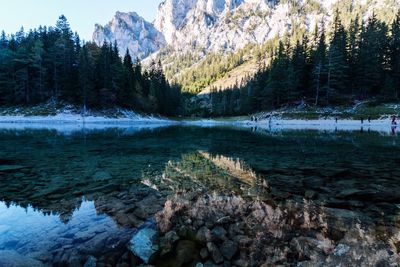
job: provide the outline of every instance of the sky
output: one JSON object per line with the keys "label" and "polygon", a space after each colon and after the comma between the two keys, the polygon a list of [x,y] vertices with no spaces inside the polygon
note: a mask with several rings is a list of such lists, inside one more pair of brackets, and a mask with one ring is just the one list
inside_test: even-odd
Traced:
{"label": "sky", "polygon": [[78,32],[82,40],[90,41],[94,30],[94,25],[97,23],[104,25],[108,23],[117,11],[127,12],[134,11],[147,20],[151,22],[155,19],[158,5],[163,0],[0,0],[0,33],[3,29],[7,34],[17,32],[23,26],[25,30],[36,28],[40,25],[47,26],[53,26],[61,14],[65,15],[70,23],[72,30]]}

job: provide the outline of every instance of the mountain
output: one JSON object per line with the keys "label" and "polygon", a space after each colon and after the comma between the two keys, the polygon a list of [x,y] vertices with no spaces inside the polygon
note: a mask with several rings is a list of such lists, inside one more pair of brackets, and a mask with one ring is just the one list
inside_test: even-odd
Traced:
{"label": "mountain", "polygon": [[358,14],[362,16],[369,16],[373,12],[380,13],[383,20],[392,20],[399,5],[399,0],[297,0],[293,1],[273,0],[167,0],[160,4],[157,16],[154,25],[159,31],[163,33],[168,44],[181,52],[196,49],[215,52],[229,52],[244,48],[248,43],[261,44],[268,40],[277,36],[281,37],[286,34],[295,34],[295,31],[313,31],[316,24],[324,20],[328,27],[334,12],[338,9],[347,17],[343,18],[349,23],[349,19]]}
{"label": "mountain", "polygon": [[152,24],[146,21],[135,12],[125,13],[121,12],[117,12],[112,20],[107,25],[103,26],[96,24],[94,33],[93,34],[93,40],[96,44],[101,45],[106,41],[110,43],[117,42],[122,56],[128,48],[130,53],[134,58],[137,57],[141,59],[145,58],[151,54],[166,46],[166,43],[163,34],[158,31]]}
{"label": "mountain", "polygon": [[202,51],[203,55],[209,52],[225,53],[244,48],[248,44],[262,44],[273,38],[314,30],[316,24],[323,21],[327,27],[330,23],[333,14],[337,9],[341,12],[345,25],[357,15],[368,18],[374,11],[383,21],[391,21],[396,13],[399,6],[399,0],[299,0],[292,1],[281,0],[165,0],[159,6],[156,18],[154,23],[147,22],[136,13],[126,13],[118,12],[107,26],[96,25],[93,40],[100,45],[105,40],[110,42],[117,41],[122,51],[128,48],[133,55],[143,59],[152,53],[168,46],[172,50],[180,53],[190,51]]}
{"label": "mountain", "polygon": [[262,43],[278,34],[284,34],[290,27],[293,24],[288,16],[288,13],[290,4],[278,4],[276,0],[167,0],[159,6],[158,14],[154,24],[157,29],[164,34],[168,44],[177,49],[186,51],[192,49],[219,52],[235,51],[243,47],[249,43]]}
{"label": "mountain", "polygon": [[[167,78],[171,81],[181,84],[184,91],[198,92],[206,88],[215,87],[220,88],[221,83],[213,84],[222,78],[224,84],[232,85],[252,75],[260,62],[255,59],[261,55],[267,58],[276,40],[288,35],[293,41],[298,39],[306,32],[312,33],[317,25],[324,25],[329,32],[334,13],[338,10],[341,15],[343,24],[347,27],[356,16],[365,20],[375,12],[380,20],[391,23],[395,17],[400,5],[400,0],[165,0],[159,6],[156,18],[152,24],[145,21],[135,13],[118,13],[106,27],[96,26],[94,39],[98,44],[105,39],[110,41],[117,40],[122,52],[128,47],[132,55],[141,58],[161,60],[164,66]],[[250,71],[238,73],[235,68],[248,64]]]}

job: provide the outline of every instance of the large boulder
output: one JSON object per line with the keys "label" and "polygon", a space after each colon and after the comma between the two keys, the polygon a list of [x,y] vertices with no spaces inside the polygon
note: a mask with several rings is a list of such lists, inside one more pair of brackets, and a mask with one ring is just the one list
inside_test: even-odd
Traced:
{"label": "large boulder", "polygon": [[155,223],[152,221],[148,221],[143,224],[136,232],[131,239],[129,244],[129,248],[135,255],[141,259],[147,264],[148,264],[152,256],[159,250],[158,243],[158,233],[156,229]]}

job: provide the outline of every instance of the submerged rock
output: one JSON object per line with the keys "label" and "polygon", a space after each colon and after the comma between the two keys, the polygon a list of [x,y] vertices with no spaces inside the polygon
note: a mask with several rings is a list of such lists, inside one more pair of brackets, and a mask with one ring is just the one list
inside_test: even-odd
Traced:
{"label": "submerged rock", "polygon": [[211,256],[211,257],[215,263],[219,264],[223,262],[224,260],[224,259],[220,251],[217,246],[213,243],[212,242],[208,242],[207,245],[208,250]]}
{"label": "submerged rock", "polygon": [[183,240],[178,242],[176,250],[177,264],[178,262],[177,266],[186,266],[198,258],[198,251],[194,242],[187,240]]}
{"label": "submerged rock", "polygon": [[162,256],[172,251],[175,241],[176,243],[179,239],[179,238],[178,234],[174,231],[170,231],[163,237],[160,240],[160,244],[161,256]]}
{"label": "submerged rock", "polygon": [[213,238],[215,238],[215,239],[220,241],[225,240],[227,232],[222,226],[218,226],[214,228],[211,233],[212,233]]}
{"label": "submerged rock", "polygon": [[0,266],[3,267],[40,267],[45,266],[40,262],[38,261],[20,254],[14,251],[4,250],[0,251]]}
{"label": "submerged rock", "polygon": [[97,172],[93,175],[93,179],[97,181],[103,181],[112,179],[112,178],[111,174],[105,171],[99,171]]}
{"label": "submerged rock", "polygon": [[19,170],[27,168],[27,167],[19,165],[0,165],[0,172],[10,172]]}
{"label": "submerged rock", "polygon": [[231,260],[236,253],[238,249],[238,245],[234,242],[230,240],[226,240],[222,245],[220,248],[220,250],[222,254],[226,259]]}
{"label": "submerged rock", "polygon": [[206,243],[212,240],[211,232],[207,227],[203,226],[197,232],[196,237],[197,241],[201,242],[202,243]]}
{"label": "submerged rock", "polygon": [[158,250],[158,246],[157,242],[158,234],[154,222],[146,222],[143,226],[139,228],[130,241],[129,245],[129,249],[138,257],[143,260],[147,265],[151,258]]}
{"label": "submerged rock", "polygon": [[350,251],[350,247],[347,245],[343,244],[339,244],[335,249],[333,253],[336,256],[342,256],[349,252]]}
{"label": "submerged rock", "polygon": [[89,256],[85,263],[83,267],[96,267],[97,261],[97,259],[95,257],[91,256]]}

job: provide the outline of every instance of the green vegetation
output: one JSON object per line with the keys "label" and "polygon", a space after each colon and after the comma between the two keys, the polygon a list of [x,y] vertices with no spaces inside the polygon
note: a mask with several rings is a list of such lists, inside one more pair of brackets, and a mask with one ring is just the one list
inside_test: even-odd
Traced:
{"label": "green vegetation", "polygon": [[372,120],[383,119],[390,119],[394,115],[400,114],[400,105],[396,104],[384,104],[372,101],[358,103],[353,106],[339,106],[332,108],[312,106],[300,107],[285,107],[275,110],[272,112],[260,112],[256,114],[256,117],[261,118],[265,118],[271,116],[286,119],[313,120],[326,118],[332,120],[335,118],[342,119],[348,119],[359,120],[363,118],[365,121],[369,116]]}
{"label": "green vegetation", "polygon": [[210,98],[212,103],[211,115],[218,116],[247,114],[267,110],[273,110],[290,105],[313,105],[319,107],[351,105],[355,100],[365,100],[374,99],[376,103],[398,101],[400,91],[400,13],[390,26],[379,20],[374,13],[364,25],[359,18],[352,21],[349,28],[345,28],[337,11],[335,17],[330,36],[326,37],[324,24],[317,28],[312,36],[304,35],[301,41],[291,42],[289,37],[280,42],[275,52],[271,64],[263,68],[244,86],[222,91],[213,88]]}
{"label": "green vegetation", "polygon": [[56,102],[65,102],[85,108],[100,109],[115,107],[120,107],[147,112],[155,112],[167,115],[172,115],[179,111],[180,91],[178,87],[169,85],[164,75],[161,65],[153,62],[148,70],[143,72],[141,65],[138,59],[134,65],[128,51],[122,61],[120,57],[117,45],[105,43],[100,47],[93,43],[82,43],[77,34],[73,34],[66,18],[62,15],[57,22],[56,27],[41,27],[26,33],[22,29],[14,35],[8,36],[3,32],[0,37],[0,106],[18,106],[23,105],[30,106],[51,101]]}

